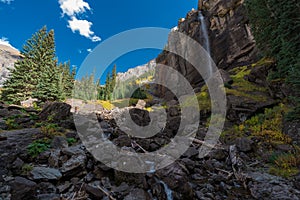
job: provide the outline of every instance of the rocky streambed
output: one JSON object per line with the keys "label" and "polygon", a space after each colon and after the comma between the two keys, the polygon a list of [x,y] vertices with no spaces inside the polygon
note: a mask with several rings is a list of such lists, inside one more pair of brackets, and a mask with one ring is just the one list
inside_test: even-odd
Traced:
{"label": "rocky streambed", "polygon": [[[50,105],[36,117],[27,110],[14,107],[1,106],[0,113],[1,117],[18,115],[18,130],[9,130],[6,123],[1,124],[3,130],[0,135],[0,199],[25,200],[40,199],[44,200],[65,199],[123,199],[130,200],[155,199],[159,200],[182,199],[285,199],[300,200],[299,175],[289,180],[269,174],[263,163],[254,156],[255,148],[254,144],[246,138],[240,138],[234,143],[229,145],[220,143],[211,151],[209,155],[203,158],[198,158],[200,144],[206,132],[206,127],[202,126],[197,130],[197,138],[186,152],[176,162],[160,170],[151,170],[143,174],[127,173],[115,170],[94,159],[81,142],[75,129],[72,115],[69,111],[69,104],[54,103]],[[114,144],[127,151],[137,152],[154,151],[169,143],[175,132],[178,117],[180,113],[173,109],[167,128],[155,136],[147,139],[137,139],[129,136],[120,129],[112,118],[112,112],[102,110],[96,118],[107,136]],[[59,124],[58,133],[55,133],[48,145],[42,152],[33,156],[27,148],[37,140],[41,141],[45,136],[45,131],[43,127],[31,128],[40,123],[40,118],[50,118]],[[132,113],[133,118],[141,123],[146,123],[148,119],[148,112],[136,108]],[[122,110],[117,110],[118,114],[122,117]],[[69,138],[73,138],[72,143]]]}

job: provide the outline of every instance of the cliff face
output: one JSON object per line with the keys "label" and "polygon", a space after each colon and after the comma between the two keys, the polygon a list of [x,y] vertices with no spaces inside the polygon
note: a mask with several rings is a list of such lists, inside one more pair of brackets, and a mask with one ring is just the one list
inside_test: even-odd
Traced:
{"label": "cliff face", "polygon": [[233,0],[229,1],[223,0],[217,1],[209,1],[207,14],[208,14],[210,30],[210,37],[212,48],[212,56],[214,60],[217,65],[222,68],[234,67],[246,63],[253,62],[256,58],[257,51],[255,47],[255,42],[249,26],[247,17],[245,15],[246,11],[243,5],[243,0]]}
{"label": "cliff face", "polygon": [[[208,28],[208,33],[211,49],[211,56],[218,67],[224,69],[233,68],[237,66],[248,64],[254,62],[256,59],[257,52],[254,40],[249,27],[247,18],[245,15],[245,9],[243,4],[243,0],[208,0],[203,3],[202,12],[205,18],[206,25]],[[198,85],[202,80],[198,73],[196,73],[192,65],[175,55],[165,51],[159,55],[156,62],[173,67],[185,76],[190,83],[194,86]],[[204,42],[201,29],[201,25],[198,14],[198,11],[194,10],[190,11],[184,20],[179,21],[178,27],[172,31],[178,31],[186,34],[197,41],[202,45]],[[165,77],[163,70],[156,72],[156,76]]]}
{"label": "cliff face", "polygon": [[140,77],[142,75],[146,73],[155,69],[156,64],[155,60],[151,60],[151,61],[144,65],[143,65],[128,69],[129,70],[123,73],[118,73],[117,76],[117,80],[121,82],[123,82],[129,79],[134,78]]}
{"label": "cliff face", "polygon": [[2,87],[4,82],[6,81],[10,73],[10,68],[11,70],[14,66],[14,64],[19,58],[20,60],[20,52],[16,49],[10,46],[6,45],[0,44],[0,87]]}

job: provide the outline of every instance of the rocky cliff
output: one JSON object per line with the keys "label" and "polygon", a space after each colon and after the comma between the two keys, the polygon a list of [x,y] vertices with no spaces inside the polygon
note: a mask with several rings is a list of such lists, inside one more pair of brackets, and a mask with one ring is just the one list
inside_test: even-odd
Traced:
{"label": "rocky cliff", "polygon": [[142,75],[150,71],[155,69],[156,64],[155,60],[151,60],[151,61],[144,65],[138,66],[137,67],[128,69],[129,70],[123,73],[118,73],[117,76],[117,80],[121,82],[123,82],[129,79],[134,78],[140,77]]}
{"label": "rocky cliff", "polygon": [[[248,24],[248,20],[245,14],[245,8],[243,4],[243,0],[209,0],[204,2],[202,9],[208,31],[209,40],[211,45],[211,57],[219,68],[226,69],[251,63],[256,60],[257,51],[251,31]],[[164,51],[157,57],[157,63],[159,63],[173,67],[185,76],[190,83],[194,86],[198,85],[202,80],[198,73],[196,73],[191,64],[179,57],[171,53]],[[199,12],[196,10],[192,10],[187,14],[186,18],[179,21],[178,27],[172,31],[178,31],[186,34],[203,45],[203,37],[201,29],[201,24],[199,18]],[[165,77],[163,70],[155,72],[157,77]]]}
{"label": "rocky cliff", "polygon": [[14,63],[19,59],[20,59],[20,53],[18,50],[11,46],[10,45],[0,44],[0,87],[2,87],[5,80],[7,80],[8,77],[11,69],[14,67]]}

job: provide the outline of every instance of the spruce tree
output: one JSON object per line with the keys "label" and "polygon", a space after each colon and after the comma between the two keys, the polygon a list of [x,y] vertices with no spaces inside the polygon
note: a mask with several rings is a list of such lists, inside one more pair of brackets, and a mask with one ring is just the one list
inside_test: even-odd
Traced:
{"label": "spruce tree", "polygon": [[57,66],[57,61],[55,57],[55,50],[54,33],[53,29],[46,34],[41,37],[44,37],[40,45],[40,49],[37,51],[37,55],[36,60],[38,61],[39,71],[38,81],[35,92],[34,91],[33,96],[43,102],[48,101],[54,101],[63,99],[63,90],[60,90],[60,78],[59,69]]}
{"label": "spruce tree", "polygon": [[70,71],[70,61],[69,61],[65,63],[60,63],[59,66],[59,71],[60,91],[62,91],[64,99],[65,98],[70,98],[72,95],[72,91],[74,87],[74,81],[76,70],[76,69],[74,66]]}
{"label": "spruce tree", "polygon": [[115,64],[112,70],[111,87],[112,88],[111,91],[112,93],[115,86],[116,86],[117,76],[117,68]]}
{"label": "spruce tree", "polygon": [[106,77],[105,86],[105,93],[104,91],[105,95],[105,100],[111,100],[111,89],[112,83],[110,73],[108,72]]}
{"label": "spruce tree", "polygon": [[[21,52],[22,59],[15,63],[15,68],[11,72],[10,78],[4,83],[2,95],[2,100],[6,101],[10,103],[20,104],[20,102],[29,98],[38,98],[40,102],[61,100],[66,97],[66,81],[64,81],[59,67],[57,67],[57,61],[55,52],[54,31],[52,30],[48,32],[46,26],[45,26],[28,39]],[[73,78],[69,77],[70,81]],[[67,86],[68,89],[70,86]]]}
{"label": "spruce tree", "polygon": [[18,104],[22,101],[27,99],[32,96],[38,82],[39,75],[40,69],[40,64],[42,61],[43,54],[41,52],[42,48],[41,45],[43,41],[47,34],[46,26],[41,29],[29,39],[23,47],[22,52],[21,50],[22,59],[15,63],[15,68],[11,72],[11,77],[4,83],[2,95],[2,100],[6,101],[9,103],[14,103]]}

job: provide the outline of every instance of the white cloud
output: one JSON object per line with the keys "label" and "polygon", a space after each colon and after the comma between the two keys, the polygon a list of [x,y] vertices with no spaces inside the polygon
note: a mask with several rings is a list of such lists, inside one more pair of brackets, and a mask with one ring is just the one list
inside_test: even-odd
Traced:
{"label": "white cloud", "polygon": [[85,10],[89,10],[91,9],[88,3],[83,1],[84,0],[59,0],[60,8],[62,9],[63,13],[63,15],[66,14],[71,17],[77,14],[83,13],[87,11]]}
{"label": "white cloud", "polygon": [[68,26],[72,31],[74,33],[78,30],[79,34],[89,39],[93,42],[97,42],[101,41],[101,38],[94,33],[91,29],[93,23],[87,20],[83,19],[79,19],[76,17],[80,14],[82,14],[91,9],[88,3],[83,0],[59,0],[60,8],[62,9],[62,13],[63,17],[66,13],[66,15],[71,18],[68,21]]}
{"label": "white cloud", "polygon": [[0,0],[0,2],[4,3],[9,4],[15,0]]}
{"label": "white cloud", "polygon": [[89,48],[88,50],[87,48],[87,52],[91,53],[92,51],[93,50]]}
{"label": "white cloud", "polygon": [[101,41],[101,38],[98,36],[94,36],[90,39],[94,42],[98,42]]}
{"label": "white cloud", "polygon": [[88,20],[83,20],[77,19],[77,18],[73,16],[68,22],[69,23],[68,27],[74,32],[78,31],[80,35],[81,35],[92,40],[93,42],[97,42],[101,40],[100,37],[96,36],[95,36],[93,31],[91,31],[92,22],[86,21]]}

